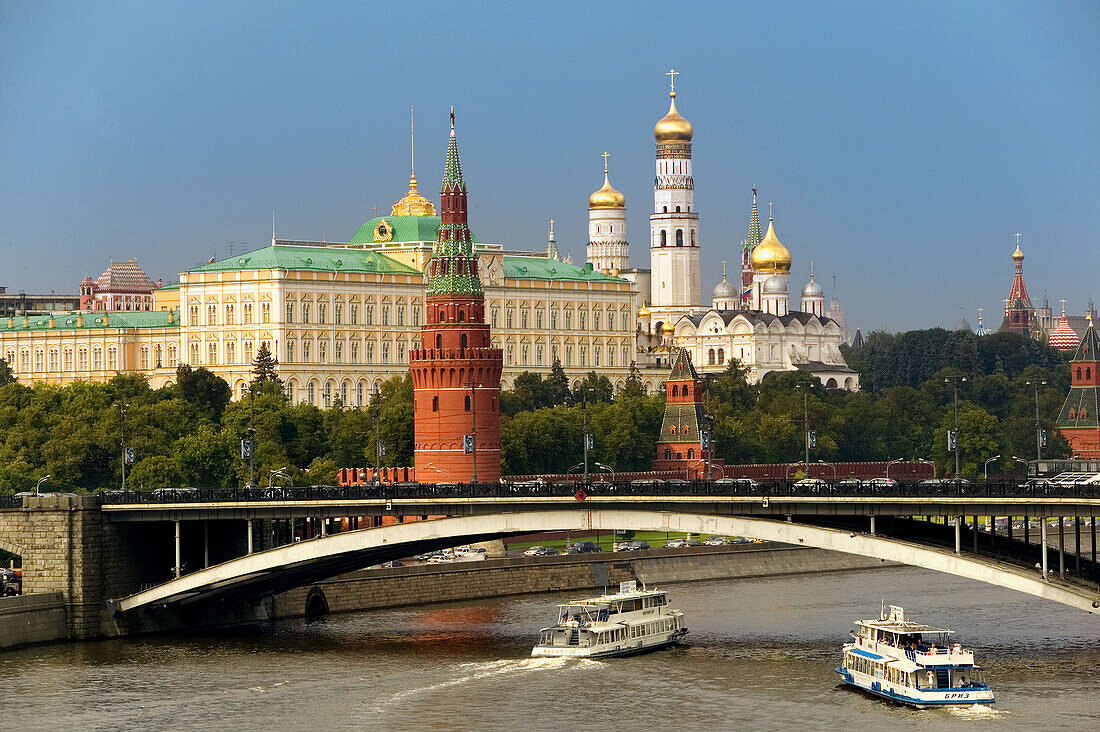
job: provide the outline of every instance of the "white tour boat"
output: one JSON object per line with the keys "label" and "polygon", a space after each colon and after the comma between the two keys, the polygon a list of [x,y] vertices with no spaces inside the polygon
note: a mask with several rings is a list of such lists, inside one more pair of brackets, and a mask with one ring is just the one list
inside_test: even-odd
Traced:
{"label": "white tour boat", "polygon": [[856,621],[857,630],[853,635],[853,641],[844,645],[843,665],[836,669],[846,683],[876,695],[919,708],[949,705],[991,704],[996,700],[985,680],[982,668],[975,665],[973,652],[950,640],[952,631],[906,621],[902,607],[890,606],[878,619]]}
{"label": "white tour boat", "polygon": [[659,590],[638,589],[635,581],[620,583],[619,593],[572,601],[559,606],[556,624],[542,630],[531,655],[537,657],[563,657],[596,658],[642,652],[675,643],[687,633],[682,612],[669,607],[666,593]]}

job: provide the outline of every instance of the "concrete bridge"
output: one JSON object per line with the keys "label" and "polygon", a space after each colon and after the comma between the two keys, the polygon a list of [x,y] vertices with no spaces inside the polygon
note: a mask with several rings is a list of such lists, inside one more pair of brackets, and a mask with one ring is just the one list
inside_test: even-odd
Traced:
{"label": "concrete bridge", "polygon": [[[1100,606],[1093,517],[1100,506],[1100,486],[1021,486],[993,483],[876,489],[838,484],[803,486],[782,482],[753,486],[702,481],[694,483],[607,483],[590,485],[516,484],[309,487],[263,491],[193,491],[26,498],[18,507],[0,508],[0,546],[23,557],[25,592],[62,591],[70,617],[70,637],[135,632],[165,627],[251,620],[264,616],[263,600],[274,593],[389,559],[473,541],[548,530],[650,530],[741,535],[856,554],[942,571],[1023,591],[1091,612]],[[1039,528],[985,533],[975,530],[978,516],[1039,518]],[[1085,518],[1072,524],[1074,553],[1064,552],[1066,533],[1061,517]],[[451,518],[380,526],[385,516],[399,520],[443,515]],[[334,518],[351,518],[339,524],[359,529],[335,533]],[[928,522],[930,516],[955,522]]]}

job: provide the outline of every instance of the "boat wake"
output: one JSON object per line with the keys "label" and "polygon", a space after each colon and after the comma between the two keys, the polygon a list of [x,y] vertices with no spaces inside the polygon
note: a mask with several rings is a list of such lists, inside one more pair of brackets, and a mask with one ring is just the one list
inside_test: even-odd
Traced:
{"label": "boat wake", "polygon": [[953,715],[964,719],[979,720],[1003,718],[1008,715],[1008,711],[1003,709],[997,709],[991,706],[982,704],[976,704],[972,705],[952,706],[946,708],[948,712]]}
{"label": "boat wake", "polygon": [[[547,658],[504,659],[496,661],[464,663],[455,667],[452,677],[444,681],[421,687],[407,689],[380,700],[371,705],[371,711],[381,712],[399,702],[415,696],[486,679],[514,674],[523,674],[549,670],[597,668],[602,666],[601,662],[587,659],[577,659],[555,657]],[[370,679],[361,677],[362,682]]]}

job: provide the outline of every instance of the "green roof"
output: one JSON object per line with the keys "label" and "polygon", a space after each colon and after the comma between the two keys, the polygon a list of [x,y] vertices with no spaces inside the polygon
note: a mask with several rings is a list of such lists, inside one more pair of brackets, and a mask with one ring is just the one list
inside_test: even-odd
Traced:
{"label": "green roof", "polygon": [[169,291],[174,291],[180,289],[180,282],[175,282],[155,289],[154,292]]}
{"label": "green roof", "polygon": [[369,272],[392,274],[421,274],[417,270],[382,254],[372,251],[332,247],[272,245],[264,248],[197,267],[187,272],[207,272],[267,269]]}
{"label": "green roof", "polygon": [[[366,244],[382,246],[387,244],[421,242],[436,243],[441,222],[440,216],[382,216],[373,218],[364,223],[350,240],[348,244]],[[383,220],[393,229],[393,238],[388,242],[375,242],[374,237],[374,232]],[[471,233],[472,242],[481,243],[479,239]]]}
{"label": "green roof", "polygon": [[603,273],[593,268],[591,264],[580,266],[540,257],[503,256],[504,278],[521,279],[566,280],[597,282],[626,282],[621,278]]}
{"label": "green roof", "polygon": [[[129,329],[140,328],[179,328],[179,311],[161,311],[115,312],[88,312],[84,313],[74,312],[56,315],[54,327],[49,326],[49,316],[35,316],[29,318],[29,325],[23,326],[24,317],[0,318],[0,333],[8,333],[24,331],[59,330],[92,330],[108,328],[112,329],[117,328]],[[83,315],[83,324],[79,325],[77,319]],[[13,320],[14,326],[8,327]],[[173,322],[168,322],[171,315]]]}

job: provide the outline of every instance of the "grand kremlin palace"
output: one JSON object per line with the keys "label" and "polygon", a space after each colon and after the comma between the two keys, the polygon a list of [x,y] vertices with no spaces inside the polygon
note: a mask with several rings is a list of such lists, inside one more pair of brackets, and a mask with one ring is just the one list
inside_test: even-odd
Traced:
{"label": "grand kremlin palace", "polygon": [[[504,350],[502,388],[508,389],[523,371],[547,373],[557,358],[574,386],[591,370],[621,387],[636,363],[648,392],[663,385],[673,353],[686,347],[702,373],[719,373],[735,358],[747,367],[749,380],[759,382],[767,373],[801,368],[817,375],[829,387],[858,388],[858,376],[841,358],[842,324],[823,313],[823,292],[811,274],[796,311],[787,293],[793,257],[778,239],[770,216],[767,235],[761,236],[754,191],[748,239],[729,253],[743,265],[731,284],[724,275],[706,304],[701,295],[699,213],[694,206],[692,167],[692,125],[676,110],[676,90],[671,88],[669,112],[655,124],[656,160],[649,269],[631,268],[625,234],[626,198],[611,186],[605,154],[603,186],[589,197],[588,263],[578,266],[560,256],[551,226],[545,251],[517,251],[475,239],[493,345]],[[236,397],[246,392],[255,351],[265,342],[279,363],[279,372],[292,402],[360,406],[382,380],[408,373],[408,350],[416,348],[424,316],[425,272],[441,224],[433,203],[419,192],[414,172],[406,195],[394,204],[390,215],[372,218],[346,243],[273,240],[270,246],[181,272],[179,282],[153,291],[150,312],[80,312],[0,318],[0,352],[21,382],[67,383],[79,379],[105,380],[117,373],[143,373],[155,389],[173,381],[178,364],[207,367],[229,382]]]}

